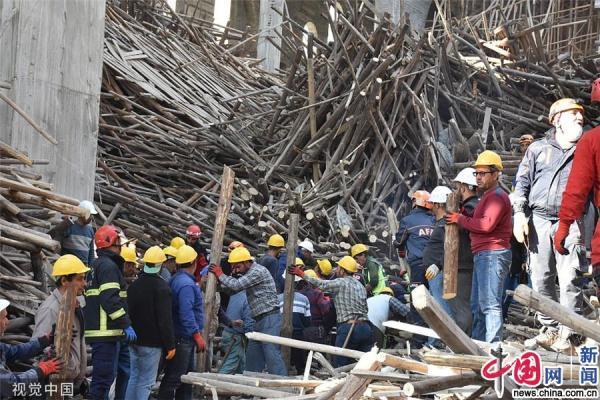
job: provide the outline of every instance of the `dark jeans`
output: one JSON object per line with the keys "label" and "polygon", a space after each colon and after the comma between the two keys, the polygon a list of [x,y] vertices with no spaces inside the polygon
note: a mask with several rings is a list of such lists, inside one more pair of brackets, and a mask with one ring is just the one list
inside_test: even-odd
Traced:
{"label": "dark jeans", "polygon": [[[353,331],[347,344],[346,348],[366,352],[370,351],[373,345],[373,337],[370,323],[366,322],[359,322],[361,323],[356,323]],[[351,323],[342,323],[337,325],[337,332],[335,346],[338,347],[343,347],[352,325]],[[349,358],[340,356],[335,356],[335,366],[339,367],[350,364],[353,361]]]}
{"label": "dark jeans", "polygon": [[110,388],[115,378],[116,372],[115,366],[117,362],[120,347],[120,343],[116,341],[110,342],[91,342],[92,354],[92,378],[87,398],[94,400],[105,400],[108,396]]}
{"label": "dark jeans", "polygon": [[122,400],[125,398],[129,380],[130,374],[130,359],[129,346],[126,341],[120,341],[119,344],[119,353],[115,365],[116,382],[115,383],[115,393],[114,400]]}
{"label": "dark jeans", "polygon": [[182,384],[181,380],[181,376],[194,369],[194,356],[196,347],[193,339],[183,338],[179,338],[176,345],[176,353],[173,359],[166,361],[164,371],[164,375],[160,385],[158,398],[168,400],[174,399],[181,400],[191,400],[192,396],[192,387],[188,384]]}

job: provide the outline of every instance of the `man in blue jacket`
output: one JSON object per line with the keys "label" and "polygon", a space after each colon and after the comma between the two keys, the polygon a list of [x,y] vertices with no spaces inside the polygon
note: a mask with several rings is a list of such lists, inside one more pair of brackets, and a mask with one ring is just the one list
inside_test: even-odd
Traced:
{"label": "man in blue jacket", "polygon": [[203,324],[203,303],[201,291],[196,282],[194,275],[196,265],[195,261],[198,255],[192,247],[185,245],[177,250],[176,262],[178,270],[171,280],[170,285],[172,296],[172,314],[176,346],[175,356],[166,362],[164,376],[161,383],[158,396],[159,399],[175,399],[189,400],[193,397],[191,385],[181,383],[181,376],[192,370],[194,366],[194,353],[204,351],[206,346],[202,336]]}
{"label": "man in blue jacket", "polygon": [[241,291],[230,296],[226,314],[231,321],[231,326],[226,326],[223,331],[221,343],[221,348],[226,353],[218,373],[229,374],[241,374],[245,370],[246,358],[247,339],[244,334],[252,331],[254,322],[251,316],[251,311],[247,299],[245,291]]}
{"label": "man in blue jacket", "polygon": [[80,217],[74,221],[70,217],[65,217],[62,222],[50,230],[49,233],[53,238],[61,243],[61,255],[72,254],[78,257],[86,266],[90,266],[95,258],[94,253],[94,230],[92,226],[93,215],[99,214],[91,201],[85,200],[80,202],[79,207],[88,210],[91,215],[87,218]]}
{"label": "man in blue jacket", "polygon": [[399,256],[406,259],[410,267],[410,279],[412,287],[426,283],[425,270],[422,260],[423,251],[429,240],[435,224],[435,218],[430,211],[431,206],[428,200],[430,195],[427,191],[420,190],[413,193],[412,198],[413,208],[410,213],[401,219],[399,230],[396,236],[397,247]]}

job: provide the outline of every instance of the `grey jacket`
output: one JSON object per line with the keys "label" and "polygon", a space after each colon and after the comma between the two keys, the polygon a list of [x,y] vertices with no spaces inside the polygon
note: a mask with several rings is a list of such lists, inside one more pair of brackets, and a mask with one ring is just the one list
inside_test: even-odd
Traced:
{"label": "grey jacket", "polygon": [[[87,353],[85,339],[83,336],[84,328],[82,325],[83,317],[81,306],[76,309],[73,330],[74,334],[71,344],[70,357],[65,368],[68,373],[67,378],[73,381],[76,388],[85,378],[85,373],[87,365]],[[61,300],[63,296],[58,289],[54,289],[52,292],[40,306],[35,316],[35,325],[32,336],[36,338],[43,336],[51,332],[53,325],[57,323]]]}
{"label": "grey jacket", "polygon": [[516,183],[513,198],[513,208],[515,212],[526,211],[530,209],[532,213],[546,219],[557,220],[562,198],[572,166],[574,156],[575,146],[568,150],[563,150],[555,140],[555,129],[551,128],[544,139],[532,143],[528,148],[519,166],[516,178]]}

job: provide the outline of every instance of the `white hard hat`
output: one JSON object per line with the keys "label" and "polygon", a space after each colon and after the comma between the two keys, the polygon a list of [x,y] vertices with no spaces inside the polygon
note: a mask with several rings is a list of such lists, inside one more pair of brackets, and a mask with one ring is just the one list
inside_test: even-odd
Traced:
{"label": "white hard hat", "polygon": [[82,208],[86,209],[90,211],[90,214],[94,215],[98,214],[98,213],[94,205],[91,201],[85,200],[84,200],[80,202],[79,207]]}
{"label": "white hard hat", "polygon": [[429,202],[434,203],[446,203],[447,201],[447,197],[451,192],[452,194],[452,190],[445,186],[436,186],[432,191],[430,195]]}
{"label": "white hard hat", "polygon": [[9,301],[4,299],[0,299],[0,312],[5,309],[10,305],[10,303]]}
{"label": "white hard hat", "polygon": [[299,246],[300,247],[312,253],[314,253],[314,247],[312,243],[307,239],[306,239],[300,243]]}
{"label": "white hard hat", "polygon": [[475,175],[475,169],[471,167],[467,167],[467,168],[462,169],[454,179],[453,181],[462,183],[473,186],[477,186],[477,183]]}

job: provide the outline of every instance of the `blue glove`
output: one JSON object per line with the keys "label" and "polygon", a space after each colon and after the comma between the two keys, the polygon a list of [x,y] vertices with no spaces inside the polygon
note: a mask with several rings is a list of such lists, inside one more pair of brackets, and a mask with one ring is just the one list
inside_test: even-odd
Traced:
{"label": "blue glove", "polygon": [[127,341],[131,343],[136,341],[137,340],[137,336],[132,326],[130,326],[126,328],[125,327],[124,332],[125,336]]}

